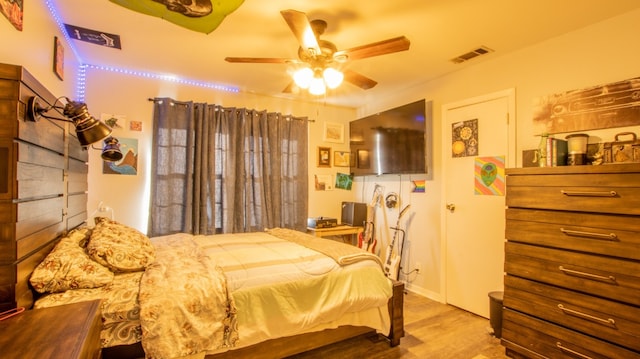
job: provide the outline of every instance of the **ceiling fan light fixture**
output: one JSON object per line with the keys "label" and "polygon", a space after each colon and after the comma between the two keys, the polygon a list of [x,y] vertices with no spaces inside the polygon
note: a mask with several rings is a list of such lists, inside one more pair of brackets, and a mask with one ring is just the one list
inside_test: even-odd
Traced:
{"label": "ceiling fan light fixture", "polygon": [[323,78],[322,77],[314,76],[311,81],[309,88],[309,93],[313,95],[323,95],[326,91],[325,83]]}
{"label": "ceiling fan light fixture", "polygon": [[324,81],[326,82],[326,86],[330,88],[330,89],[334,89],[338,87],[342,82],[344,78],[344,77],[343,73],[336,69],[331,67],[328,67],[324,69],[323,74]]}
{"label": "ceiling fan light fixture", "polygon": [[313,71],[309,68],[308,67],[304,67],[294,72],[293,77],[293,79],[297,86],[303,89],[308,89],[312,81],[314,75]]}

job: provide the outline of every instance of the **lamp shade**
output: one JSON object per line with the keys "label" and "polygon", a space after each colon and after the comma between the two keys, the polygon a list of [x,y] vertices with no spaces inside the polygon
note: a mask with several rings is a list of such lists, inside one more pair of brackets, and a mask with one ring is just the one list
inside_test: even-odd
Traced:
{"label": "lamp shade", "polygon": [[344,77],[343,73],[331,67],[327,67],[323,72],[323,77],[327,86],[331,89],[334,89],[338,87],[342,82]]}
{"label": "lamp shade", "polygon": [[68,101],[63,110],[63,115],[70,119],[75,126],[75,131],[79,141],[82,146],[87,146],[93,143],[103,140],[111,134],[112,130],[111,128],[102,122],[96,119],[88,113],[87,104],[79,102]]}
{"label": "lamp shade", "polygon": [[303,89],[307,89],[309,86],[313,77],[313,71],[309,68],[307,66],[296,71],[293,76],[294,81],[298,87],[302,88]]}
{"label": "lamp shade", "polygon": [[309,92],[313,95],[323,95],[326,91],[326,89],[324,81],[322,77],[314,76],[312,80],[311,81],[309,88]]}
{"label": "lamp shade", "polygon": [[104,161],[115,162],[120,160],[124,157],[121,151],[119,142],[116,138],[112,137],[107,137],[104,141],[104,145],[102,150],[101,157]]}

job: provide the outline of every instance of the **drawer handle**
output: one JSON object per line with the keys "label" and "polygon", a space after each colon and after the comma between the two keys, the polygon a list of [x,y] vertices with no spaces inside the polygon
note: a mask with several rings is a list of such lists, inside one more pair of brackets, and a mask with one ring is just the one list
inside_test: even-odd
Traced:
{"label": "drawer handle", "polygon": [[613,197],[617,196],[617,192],[615,191],[569,191],[561,190],[561,194],[568,196],[576,196],[597,197]]}
{"label": "drawer handle", "polygon": [[579,311],[566,308],[561,304],[557,304],[558,308],[563,312],[572,315],[585,319],[612,327],[615,327],[615,320],[611,318],[604,319],[584,313]]}
{"label": "drawer handle", "polygon": [[587,237],[605,240],[615,241],[619,237],[614,233],[608,233],[610,234],[602,233],[591,232],[581,231],[569,230],[564,228],[560,228],[560,231],[565,234],[570,236],[574,236]]}
{"label": "drawer handle", "polygon": [[592,357],[586,355],[570,349],[564,346],[563,346],[561,342],[557,342],[556,345],[561,351],[566,352],[584,359],[592,359]]}
{"label": "drawer handle", "polygon": [[566,274],[571,275],[583,277],[590,279],[602,281],[607,282],[616,283],[616,278],[613,276],[605,276],[579,271],[567,269],[562,266],[559,266],[559,270]]}

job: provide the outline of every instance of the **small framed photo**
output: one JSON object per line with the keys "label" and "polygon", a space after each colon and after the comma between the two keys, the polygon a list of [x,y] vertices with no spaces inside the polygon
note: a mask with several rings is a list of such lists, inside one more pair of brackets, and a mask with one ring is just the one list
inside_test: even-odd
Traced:
{"label": "small framed photo", "polygon": [[132,131],[138,131],[138,132],[142,131],[142,122],[140,121],[133,121],[133,120],[129,122],[129,129]]}
{"label": "small framed photo", "polygon": [[318,167],[331,167],[331,148],[329,147],[318,147]]}
{"label": "small framed photo", "polygon": [[60,80],[64,80],[64,49],[61,39],[54,35],[54,43],[53,66],[53,70],[56,75]]}
{"label": "small framed photo", "polygon": [[323,141],[327,142],[340,143],[344,143],[344,125],[339,123],[325,122],[324,121]]}
{"label": "small framed photo", "polygon": [[334,154],[334,161],[333,165],[336,167],[349,167],[350,165],[350,152],[346,151],[335,151]]}
{"label": "small framed photo", "polygon": [[333,185],[332,179],[332,175],[316,175],[314,176],[315,180],[315,187],[316,191],[328,191],[333,190],[334,186]]}

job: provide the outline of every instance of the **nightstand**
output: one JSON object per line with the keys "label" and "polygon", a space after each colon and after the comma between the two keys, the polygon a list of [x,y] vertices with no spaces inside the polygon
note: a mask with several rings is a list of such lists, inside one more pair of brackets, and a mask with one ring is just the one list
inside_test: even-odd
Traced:
{"label": "nightstand", "polygon": [[91,359],[101,358],[100,337],[101,323],[100,300],[91,301],[40,309],[29,310],[0,322],[0,352],[4,359],[19,358],[58,359],[72,359],[76,358]]}

